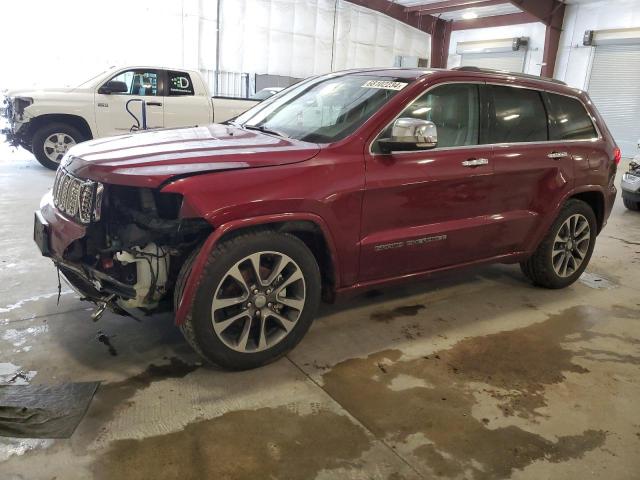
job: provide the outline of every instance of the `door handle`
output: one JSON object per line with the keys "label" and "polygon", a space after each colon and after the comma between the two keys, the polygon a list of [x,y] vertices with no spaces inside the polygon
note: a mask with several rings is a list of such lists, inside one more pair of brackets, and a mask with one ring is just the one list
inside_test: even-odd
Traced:
{"label": "door handle", "polygon": [[162,103],[160,102],[146,102],[146,105],[149,106],[162,106]]}
{"label": "door handle", "polygon": [[483,165],[487,165],[489,162],[489,160],[485,158],[478,158],[474,159],[470,159],[465,161],[462,161],[462,166],[467,167],[474,168]]}
{"label": "door handle", "polygon": [[547,155],[548,158],[552,159],[556,159],[565,158],[569,156],[569,153],[565,151],[566,152],[552,152]]}

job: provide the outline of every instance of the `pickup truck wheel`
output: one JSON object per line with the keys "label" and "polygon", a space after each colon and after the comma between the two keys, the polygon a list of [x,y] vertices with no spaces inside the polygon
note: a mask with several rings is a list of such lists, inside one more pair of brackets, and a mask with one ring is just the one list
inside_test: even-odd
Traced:
{"label": "pickup truck wheel", "polygon": [[[261,231],[240,235],[222,243],[212,252],[203,273],[191,310],[181,328],[185,337],[195,350],[213,363],[232,370],[243,370],[259,367],[280,358],[298,344],[311,325],[320,300],[321,284],[319,268],[312,253],[303,242],[294,236],[270,231]],[[181,297],[185,275],[181,272],[176,288],[176,300]],[[186,261],[182,270],[190,271],[195,255]]]}
{"label": "pickup truck wheel", "polygon": [[629,199],[623,197],[623,203],[626,208],[633,211],[637,211],[640,210],[640,202],[636,202]]}
{"label": "pickup truck wheel", "polygon": [[49,123],[37,129],[32,138],[32,151],[39,163],[52,170],[57,169],[64,155],[72,146],[83,141],[81,133],[75,128],[70,125],[63,123]]}
{"label": "pickup truck wheel", "polygon": [[549,232],[531,257],[520,264],[523,273],[535,284],[546,288],[555,289],[567,287],[577,280],[586,268],[590,259],[595,245],[597,228],[596,217],[590,206],[581,200],[571,199],[564,205]]}

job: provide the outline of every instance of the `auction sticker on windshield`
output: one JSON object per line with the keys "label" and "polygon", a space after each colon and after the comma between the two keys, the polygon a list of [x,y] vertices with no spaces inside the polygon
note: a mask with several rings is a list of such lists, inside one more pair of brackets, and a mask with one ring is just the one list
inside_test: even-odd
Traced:
{"label": "auction sticker on windshield", "polygon": [[392,90],[402,90],[409,83],[401,82],[387,81],[373,80],[369,80],[361,87],[366,88],[372,88]]}

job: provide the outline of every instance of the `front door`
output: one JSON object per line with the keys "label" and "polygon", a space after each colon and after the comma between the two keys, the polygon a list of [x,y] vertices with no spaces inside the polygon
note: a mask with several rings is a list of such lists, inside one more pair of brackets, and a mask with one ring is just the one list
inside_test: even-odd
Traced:
{"label": "front door", "polygon": [[[144,100],[146,104],[146,120],[148,129],[160,128],[164,127],[164,111],[160,72],[155,70],[141,69],[131,69],[120,73],[109,80],[124,82],[127,86],[127,92],[106,94],[95,92],[95,111],[98,134],[101,137],[125,134],[135,129],[139,122],[142,129],[142,122],[141,101],[135,101],[128,103],[131,100]],[[129,108],[138,121],[127,111],[127,103]]]}
{"label": "front door", "polygon": [[[369,281],[446,267],[488,257],[492,251],[491,246],[495,232],[490,203],[493,180],[492,150],[490,146],[479,145],[481,121],[481,101],[482,85],[470,83],[451,83],[433,87],[403,110],[398,118],[418,118],[432,121],[437,127],[438,140],[436,148],[428,150],[382,154],[374,141],[370,153],[366,153],[366,187],[363,205],[361,244],[360,281]],[[377,138],[387,138],[390,126]]]}

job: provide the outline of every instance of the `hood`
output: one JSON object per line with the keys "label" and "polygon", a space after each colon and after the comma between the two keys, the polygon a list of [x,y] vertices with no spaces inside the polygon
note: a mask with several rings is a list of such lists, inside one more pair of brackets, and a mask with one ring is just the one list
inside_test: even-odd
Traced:
{"label": "hood", "polygon": [[156,187],[173,177],[198,173],[281,165],[305,161],[315,156],[321,150],[317,144],[284,138],[231,126],[214,124],[209,126],[149,131],[85,142],[70,149],[64,163],[65,168],[77,176],[107,183],[136,186]]}
{"label": "hood", "polygon": [[90,89],[74,87],[58,87],[56,88],[38,88],[13,90],[9,90],[4,93],[5,96],[10,98],[21,97],[25,97],[37,99],[38,98],[46,95],[57,94],[64,94],[72,92],[80,92],[89,91]]}

